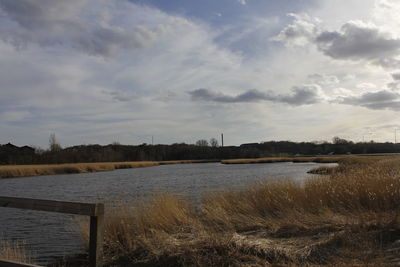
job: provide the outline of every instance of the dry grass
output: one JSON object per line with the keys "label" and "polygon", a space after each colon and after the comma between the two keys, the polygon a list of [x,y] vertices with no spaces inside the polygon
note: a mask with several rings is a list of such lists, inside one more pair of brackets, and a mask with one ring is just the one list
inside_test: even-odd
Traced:
{"label": "dry grass", "polygon": [[69,164],[35,165],[6,165],[0,166],[0,178],[10,178],[31,176],[48,175],[62,174],[81,173],[93,172],[106,171],[111,171],[116,169],[131,168],[145,167],[156,166],[160,164],[157,162],[146,162],[115,162],[93,163],[77,163]]}
{"label": "dry grass", "polygon": [[110,162],[88,163],[55,164],[37,165],[0,165],[0,178],[11,178],[32,176],[49,175],[63,174],[82,173],[106,171],[110,171],[118,169],[134,168],[173,164],[203,163],[214,162],[220,162],[215,160],[180,160],[178,161],[148,161],[126,162]]}
{"label": "dry grass", "polygon": [[24,263],[34,264],[30,256],[21,245],[17,244],[12,244],[8,242],[4,241],[0,242],[0,259]]}
{"label": "dry grass", "polygon": [[274,157],[256,158],[238,159],[222,160],[221,163],[226,164],[246,164],[267,163],[289,162],[294,162],[298,163],[303,162],[308,162],[329,163],[336,163],[345,158],[350,157],[348,156],[321,156],[319,157]]}
{"label": "dry grass", "polygon": [[165,161],[161,161],[157,162],[161,165],[176,164],[186,164],[203,163],[209,163],[220,162],[220,160],[210,159],[212,160],[177,160]]}
{"label": "dry grass", "polygon": [[200,206],[196,207],[181,198],[167,194],[159,195],[152,200],[135,207],[124,207],[107,215],[105,242],[106,262],[111,266],[262,266],[270,264],[297,266],[323,265],[348,266],[360,265],[381,266],[390,266],[400,262],[400,221],[398,217],[400,210],[400,162],[398,158],[377,160],[364,158],[358,161],[354,159],[340,164],[341,171],[334,172],[328,176],[318,176],[299,184],[289,180],[270,182],[260,182],[242,190],[217,192],[205,196]]}

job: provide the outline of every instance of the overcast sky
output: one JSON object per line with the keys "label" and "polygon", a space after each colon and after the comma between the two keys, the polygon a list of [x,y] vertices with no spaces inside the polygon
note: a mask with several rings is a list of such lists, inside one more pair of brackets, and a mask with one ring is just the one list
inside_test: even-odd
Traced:
{"label": "overcast sky", "polygon": [[356,141],[369,140],[394,142],[394,131],[400,126],[400,1],[392,0],[113,0],[0,0],[0,143],[47,146],[49,135],[53,132],[63,146],[79,144],[107,144],[115,141],[124,144],[150,143],[153,135],[155,143],[168,144],[178,142],[194,143],[198,139],[218,138],[224,132],[226,145],[275,140],[310,141],[329,140],[336,136]]}

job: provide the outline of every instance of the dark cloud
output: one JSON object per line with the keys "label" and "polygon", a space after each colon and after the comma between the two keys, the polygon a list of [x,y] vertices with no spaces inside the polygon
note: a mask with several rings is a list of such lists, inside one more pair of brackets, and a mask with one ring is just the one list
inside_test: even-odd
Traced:
{"label": "dark cloud", "polygon": [[354,96],[342,97],[338,98],[335,102],[342,104],[365,107],[370,109],[379,110],[389,109],[394,110],[400,110],[400,94],[392,91],[386,90],[382,90],[375,92],[368,92],[358,96]]}
{"label": "dark cloud", "polygon": [[376,27],[359,22],[348,22],[342,26],[341,30],[332,32],[326,31],[320,33],[316,36],[315,41],[319,49],[325,54],[333,58],[342,59],[382,59],[393,56],[399,52],[400,46],[400,39],[395,39],[386,35]]}
{"label": "dark cloud", "polygon": [[279,95],[277,98],[278,102],[282,102],[287,103],[293,105],[299,105],[314,104],[320,102],[321,102],[321,96],[319,92],[319,86],[313,85],[308,85],[310,86],[294,87],[292,89],[292,94],[288,95]]}
{"label": "dark cloud", "polygon": [[387,86],[388,88],[395,91],[400,89],[400,83],[399,81],[395,81],[395,82],[388,83]]}
{"label": "dark cloud", "polygon": [[267,101],[279,103],[284,103],[295,106],[305,105],[317,103],[321,101],[321,97],[319,91],[319,87],[316,85],[307,85],[309,86],[297,87],[292,87],[292,93],[287,95],[275,94],[269,91],[267,92],[263,92],[253,89],[245,92],[241,94],[235,96],[231,96],[220,93],[207,89],[200,89],[194,90],[189,92],[193,101],[204,101],[208,102],[229,103],[241,103],[252,102]]}
{"label": "dark cloud", "polygon": [[267,98],[271,101],[269,93],[264,93],[254,89],[253,90],[249,90],[244,93],[240,94],[236,96],[231,96],[220,93],[208,89],[200,88],[202,89],[197,89],[189,92],[193,101],[204,101],[213,102],[228,103],[251,102],[256,102]]}
{"label": "dark cloud", "polygon": [[109,93],[112,97],[113,100],[120,102],[127,102],[133,99],[129,96],[123,93],[116,91],[114,91]]}
{"label": "dark cloud", "polygon": [[330,57],[337,59],[362,60],[368,60],[375,64],[381,65],[386,68],[396,68],[400,67],[400,61],[396,57],[400,51],[400,39],[391,37],[390,35],[384,32],[378,27],[374,25],[364,23],[360,21],[351,21],[344,24],[338,31],[328,31],[321,29],[318,21],[314,21],[309,16],[303,15],[290,14],[294,19],[292,23],[284,28],[273,40],[282,41],[289,43],[302,45],[308,43],[315,44],[319,51]]}
{"label": "dark cloud", "polygon": [[151,29],[142,27],[133,27],[133,29],[128,30],[108,24],[99,17],[86,18],[82,15],[87,5],[86,0],[17,0],[0,0],[0,10],[5,14],[8,19],[3,18],[0,22],[4,27],[0,26],[0,38],[18,47],[26,46],[29,43],[36,43],[42,46],[48,46],[59,45],[68,46],[91,55],[97,55],[108,57],[115,55],[121,49],[133,49],[145,47],[150,45],[162,34],[166,31],[166,27],[160,26]]}
{"label": "dark cloud", "polygon": [[399,81],[400,79],[400,73],[393,73],[391,74],[392,78],[396,81]]}

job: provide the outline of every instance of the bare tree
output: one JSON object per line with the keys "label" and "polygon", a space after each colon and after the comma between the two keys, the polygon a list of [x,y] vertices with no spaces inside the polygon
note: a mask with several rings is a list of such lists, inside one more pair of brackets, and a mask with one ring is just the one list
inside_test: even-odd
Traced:
{"label": "bare tree", "polygon": [[207,140],[203,139],[199,140],[196,142],[197,147],[198,146],[208,146],[209,144]]}
{"label": "bare tree", "polygon": [[215,138],[211,138],[209,142],[211,147],[218,147],[218,140]]}
{"label": "bare tree", "polygon": [[56,151],[60,151],[62,148],[60,144],[58,142],[56,138],[55,133],[51,133],[53,134],[50,134],[49,141],[49,145],[50,151],[54,152]]}

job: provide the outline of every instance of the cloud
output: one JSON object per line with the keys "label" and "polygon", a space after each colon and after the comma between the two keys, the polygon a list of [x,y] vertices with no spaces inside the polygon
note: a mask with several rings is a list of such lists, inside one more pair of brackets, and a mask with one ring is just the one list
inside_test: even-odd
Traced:
{"label": "cloud", "polygon": [[245,5],[247,4],[247,0],[237,0],[240,4]]}
{"label": "cloud", "polygon": [[[113,100],[121,102],[128,102],[133,99],[133,97],[128,95],[125,93],[117,91],[116,91],[109,92],[109,95],[111,95]],[[106,91],[105,93],[107,93]]]}
{"label": "cloud", "polygon": [[365,107],[369,109],[378,110],[383,110],[387,109],[399,111],[400,109],[400,94],[392,91],[386,90],[383,90],[375,92],[369,92],[356,96],[338,97],[334,102],[342,104]]}
{"label": "cloud", "polygon": [[334,75],[329,75],[323,74],[316,73],[308,75],[308,79],[313,83],[320,84],[318,85],[325,86],[329,86],[338,84],[340,81],[338,77]]}
{"label": "cloud", "polygon": [[381,32],[378,27],[370,24],[366,24],[360,21],[350,21],[342,26],[340,31],[324,31],[318,34],[315,39],[315,42],[319,50],[330,57],[338,59],[365,59],[370,60],[383,59],[398,54],[400,47],[400,39],[391,38],[388,34]]}
{"label": "cloud", "polygon": [[21,121],[29,117],[30,115],[30,113],[26,111],[9,111],[2,113],[0,111],[0,117],[2,121],[8,122],[12,122]]}
{"label": "cloud", "polygon": [[213,91],[205,88],[194,90],[189,92],[193,101],[204,101],[208,102],[229,103],[242,103],[253,102],[268,101],[278,103],[284,103],[295,106],[306,105],[313,104],[321,102],[322,99],[320,91],[320,87],[317,85],[305,85],[307,86],[295,87],[292,88],[292,93],[287,95],[275,94],[270,91],[266,92],[262,92],[258,90],[254,89],[246,91],[245,92],[235,96],[231,96]]}
{"label": "cloud", "polygon": [[287,15],[293,18],[293,22],[287,26],[276,36],[270,39],[272,40],[284,42],[291,45],[304,45],[314,38],[317,33],[318,29],[317,25],[319,21],[310,17],[306,14],[295,14],[291,13]]}
{"label": "cloud", "polygon": [[391,75],[393,79],[393,80],[398,81],[400,80],[400,73],[392,73]]}
{"label": "cloud", "polygon": [[[147,47],[154,43],[156,40],[169,31],[168,26],[157,25],[153,27],[147,27],[140,25],[127,29],[118,25],[114,25],[110,23],[111,19],[105,15],[94,16],[87,13],[87,8],[91,7],[87,0],[73,0],[69,1],[57,0],[0,0],[0,9],[5,15],[0,20],[0,38],[12,44],[18,48],[24,47],[31,43],[39,44],[41,46],[65,46],[73,48],[90,55],[109,57],[114,56],[120,49],[135,49]],[[104,14],[108,14],[105,6],[99,8]]]}
{"label": "cloud", "polygon": [[349,21],[341,26],[340,30],[330,31],[322,29],[320,21],[305,14],[289,14],[293,19],[292,23],[283,28],[279,34],[271,39],[283,42],[290,45],[301,45],[314,44],[320,52],[334,59],[349,60],[366,60],[371,62],[389,68],[396,68],[400,66],[400,61],[397,57],[400,51],[400,39],[393,36],[374,24],[356,20]]}

